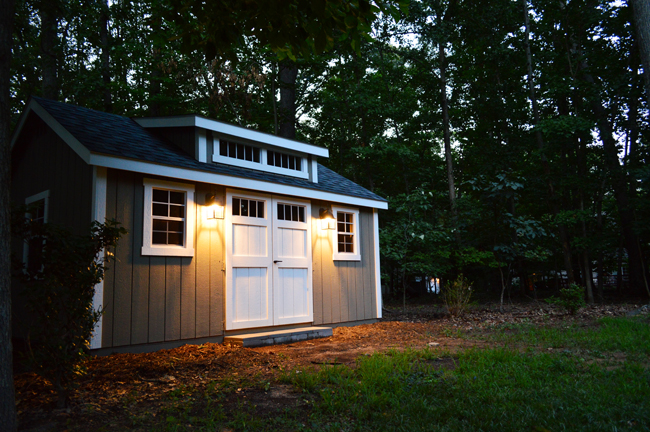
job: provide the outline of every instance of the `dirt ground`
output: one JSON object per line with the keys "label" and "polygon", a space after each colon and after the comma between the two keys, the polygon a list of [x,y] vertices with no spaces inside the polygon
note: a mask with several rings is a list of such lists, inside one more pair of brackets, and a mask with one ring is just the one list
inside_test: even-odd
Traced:
{"label": "dirt ground", "polygon": [[288,404],[301,404],[290,387],[276,382],[282,371],[311,367],[316,368],[336,364],[354,365],[357,358],[374,353],[411,348],[436,347],[452,351],[490,344],[480,336],[505,323],[557,324],[577,321],[587,324],[602,316],[620,316],[635,312],[647,314],[647,309],[640,311],[641,305],[632,304],[591,306],[584,308],[575,316],[570,316],[553,306],[541,302],[507,306],[503,313],[495,303],[475,308],[462,318],[453,318],[445,315],[438,306],[385,307],[383,319],[376,323],[350,327],[336,327],[332,337],[289,344],[255,348],[238,348],[220,344],[186,345],[178,348],[143,354],[119,354],[92,358],[88,364],[88,374],[80,379],[68,409],[55,410],[56,396],[50,384],[33,374],[23,373],[15,376],[17,408],[21,430],[43,431],[64,430],[114,430],[132,428],[136,419],[144,415],[153,416],[165,412],[164,407],[188,389],[205,392],[218,383],[220,389],[227,389],[231,405],[249,401],[266,410],[280,409]]}

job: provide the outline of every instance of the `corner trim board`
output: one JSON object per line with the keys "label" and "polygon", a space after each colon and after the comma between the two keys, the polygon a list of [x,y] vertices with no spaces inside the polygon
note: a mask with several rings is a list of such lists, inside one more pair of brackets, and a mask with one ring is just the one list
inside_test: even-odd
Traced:
{"label": "corner trim board", "polygon": [[[92,206],[91,219],[100,223],[105,222],[106,216],[107,188],[107,168],[94,166],[93,167]],[[92,308],[96,311],[101,311],[103,306],[104,282],[103,279],[95,286],[95,292],[93,297]],[[90,349],[97,349],[102,347],[102,315],[94,328],[90,343]],[[104,251],[101,251],[99,260],[103,259]]]}
{"label": "corner trim board", "polygon": [[373,217],[374,239],[374,246],[375,274],[376,292],[377,302],[376,300],[377,308],[377,318],[382,318],[382,313],[383,303],[381,285],[380,259],[379,238],[378,213],[378,209],[373,209]]}

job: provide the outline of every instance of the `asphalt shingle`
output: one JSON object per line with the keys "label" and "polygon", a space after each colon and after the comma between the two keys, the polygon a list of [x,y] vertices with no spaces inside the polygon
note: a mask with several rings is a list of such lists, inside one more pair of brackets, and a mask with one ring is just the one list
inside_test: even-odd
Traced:
{"label": "asphalt shingle", "polygon": [[385,202],[386,200],[346,178],[319,164],[318,169],[318,183],[313,183],[303,179],[217,163],[201,163],[175,145],[159,139],[130,118],[36,97],[33,98],[84,146],[94,153],[105,154],[159,164],[190,169],[299,187]]}

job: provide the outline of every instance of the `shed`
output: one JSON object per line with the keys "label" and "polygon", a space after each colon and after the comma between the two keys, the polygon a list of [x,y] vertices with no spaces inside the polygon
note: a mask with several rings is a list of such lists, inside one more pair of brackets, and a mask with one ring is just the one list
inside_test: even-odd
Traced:
{"label": "shed", "polygon": [[[367,323],[382,317],[379,252],[378,209],[387,209],[386,200],[318,163],[329,156],[328,149],[193,115],[149,118],[129,118],[35,97],[29,100],[12,137],[12,202],[40,204],[43,220],[68,227],[75,232],[86,233],[90,222],[116,218],[128,231],[117,246],[103,282],[96,287],[93,307],[104,311],[90,343],[96,353],[148,351],[191,343],[222,342],[225,338],[241,334]],[[22,324],[20,311],[13,321],[18,337]],[[28,257],[27,244],[20,244],[25,261]]]}

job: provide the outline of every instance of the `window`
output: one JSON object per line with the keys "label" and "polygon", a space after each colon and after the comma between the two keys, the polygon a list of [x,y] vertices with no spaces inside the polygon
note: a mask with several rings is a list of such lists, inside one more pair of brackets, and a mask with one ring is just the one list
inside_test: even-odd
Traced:
{"label": "window", "polygon": [[261,163],[260,158],[260,150],[259,148],[248,145],[230,142],[225,140],[219,140],[219,154],[226,157],[249,161],[257,163]]}
{"label": "window", "polygon": [[277,219],[280,220],[299,222],[305,222],[305,206],[284,204],[278,202],[277,207]]}
{"label": "window", "polygon": [[[33,222],[43,224],[48,223],[49,197],[49,190],[37,194],[26,198],[25,203],[28,207],[25,217]],[[25,240],[23,251],[23,264],[31,271],[39,271],[42,266],[41,255],[44,243],[44,238],[35,236]]]}
{"label": "window", "polygon": [[360,256],[359,219],[359,211],[355,209],[339,208],[333,207],[333,211],[336,222],[337,228],[334,235],[333,260],[360,261]]}
{"label": "window", "polygon": [[185,256],[193,256],[194,252],[193,246],[195,214],[194,193],[194,186],[190,185],[150,179],[144,179],[144,185],[143,238],[142,255]]}
{"label": "window", "polygon": [[233,197],[232,202],[232,216],[240,216],[256,218],[264,218],[265,211],[264,208],[264,201],[258,200],[249,199],[241,198],[237,198]]}
{"label": "window", "polygon": [[275,151],[267,150],[267,164],[272,166],[300,171],[302,171],[301,162],[302,162],[302,158]]}
{"label": "window", "polygon": [[309,167],[306,155],[289,154],[288,152],[271,150],[263,146],[258,146],[253,143],[248,144],[230,141],[229,139],[214,136],[213,141],[213,150],[212,161],[219,163],[295,177],[306,179],[310,179]]}

